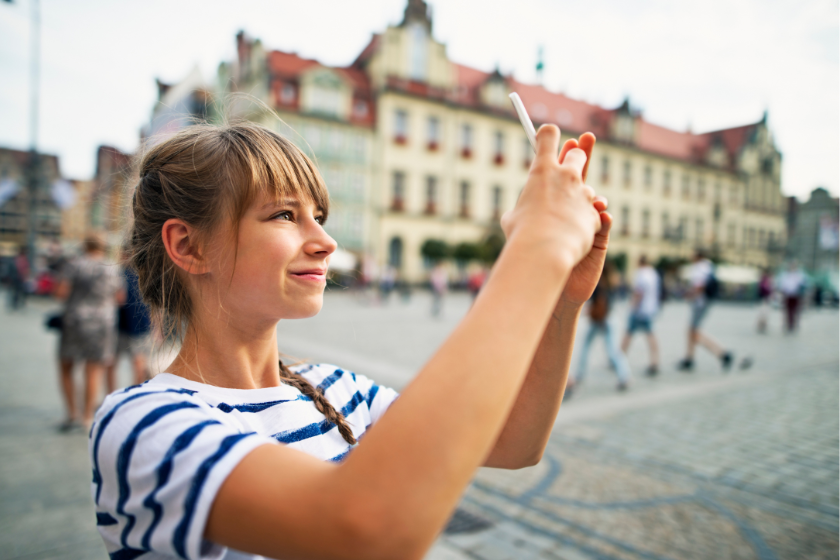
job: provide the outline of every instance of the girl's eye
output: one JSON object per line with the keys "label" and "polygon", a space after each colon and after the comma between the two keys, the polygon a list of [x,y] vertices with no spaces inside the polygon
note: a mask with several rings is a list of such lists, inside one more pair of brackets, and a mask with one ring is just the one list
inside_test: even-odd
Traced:
{"label": "girl's eye", "polygon": [[291,212],[287,211],[284,211],[274,216],[274,219],[276,219],[292,221],[293,217]]}
{"label": "girl's eye", "polygon": [[315,217],[315,220],[318,224],[323,225],[325,222],[325,217],[323,216],[319,216]]}

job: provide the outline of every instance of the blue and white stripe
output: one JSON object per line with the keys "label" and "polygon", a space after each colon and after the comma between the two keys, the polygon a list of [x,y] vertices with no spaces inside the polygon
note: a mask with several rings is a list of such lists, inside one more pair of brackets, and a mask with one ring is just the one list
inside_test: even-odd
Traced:
{"label": "blue and white stripe", "polygon": [[[226,550],[203,540],[204,528],[212,502],[224,479],[243,457],[259,445],[280,443],[327,461],[341,462],[352,450],[333,424],[318,412],[311,400],[289,385],[253,390],[224,389],[190,381],[164,373],[151,381],[110,395],[98,412],[90,436],[89,448],[93,470],[92,491],[96,505],[96,521],[112,559],[196,558],[224,557]],[[328,400],[344,414],[358,440],[398,396],[392,389],[382,388],[363,376],[328,365],[303,365],[291,369],[322,390]]]}

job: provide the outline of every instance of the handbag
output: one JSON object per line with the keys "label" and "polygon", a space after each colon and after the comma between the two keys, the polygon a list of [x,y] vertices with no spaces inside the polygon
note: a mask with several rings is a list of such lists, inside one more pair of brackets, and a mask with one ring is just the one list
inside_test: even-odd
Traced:
{"label": "handbag", "polygon": [[49,330],[54,330],[61,331],[63,327],[63,312],[54,312],[47,315],[45,321],[45,327]]}

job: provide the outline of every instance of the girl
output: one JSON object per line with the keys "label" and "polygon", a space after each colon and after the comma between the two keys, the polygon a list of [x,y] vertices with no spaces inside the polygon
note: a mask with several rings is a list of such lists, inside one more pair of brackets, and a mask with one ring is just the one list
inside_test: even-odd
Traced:
{"label": "girl", "polygon": [[279,358],[276,330],[278,320],[310,317],[320,311],[329,257],[337,245],[322,229],[330,207],[326,188],[310,160],[284,138],[257,125],[195,126],[152,148],[143,158],[133,203],[134,221],[128,240],[142,295],[158,322],[166,322],[181,339],[181,350],[167,371],[148,382],[108,396],[98,413],[89,438],[98,526],[112,558],[374,558],[421,558],[434,541],[479,465],[515,469],[539,462],[563,395],[578,317],[601,272],[611,222],[605,201],[584,184],[585,166],[595,140],[591,135],[567,142],[558,160],[559,129],[544,125],[538,135],[538,152],[518,204],[502,221],[508,241],[488,281],[467,316],[399,398],[362,376],[323,364],[288,367]]}

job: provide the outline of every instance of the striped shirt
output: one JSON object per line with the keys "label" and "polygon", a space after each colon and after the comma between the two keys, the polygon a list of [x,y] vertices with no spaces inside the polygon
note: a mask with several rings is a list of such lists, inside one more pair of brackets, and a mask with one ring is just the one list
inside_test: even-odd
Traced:
{"label": "striped shirt", "polygon": [[[251,451],[262,444],[284,444],[324,460],[340,462],[352,449],[335,427],[315,407],[312,401],[290,385],[246,390],[215,387],[164,373],[141,385],[130,387],[109,395],[97,413],[90,435],[89,448],[93,471],[92,492],[96,508],[97,525],[112,560],[179,558],[203,558],[250,559],[259,558],[216,545],[203,538],[206,521],[215,496],[228,474]],[[367,378],[328,364],[294,366],[292,370],[323,390],[327,399],[345,416],[357,440],[379,419],[397,396],[396,391],[378,386]]]}

